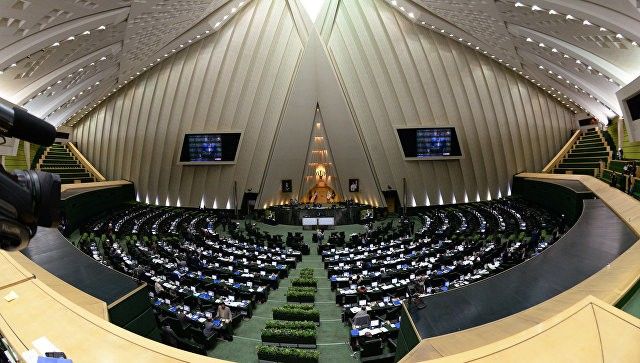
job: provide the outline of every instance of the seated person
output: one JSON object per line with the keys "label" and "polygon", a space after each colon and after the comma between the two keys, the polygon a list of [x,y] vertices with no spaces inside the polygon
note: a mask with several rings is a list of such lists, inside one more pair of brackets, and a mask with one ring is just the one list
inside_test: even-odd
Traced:
{"label": "seated person", "polygon": [[363,306],[361,310],[354,315],[353,320],[353,324],[354,326],[363,327],[367,327],[370,325],[371,319],[370,315],[366,312],[366,307]]}
{"label": "seated person", "polygon": [[367,290],[365,286],[361,285],[362,286],[358,286],[357,291],[358,294],[366,294]]}
{"label": "seated person", "polygon": [[183,310],[179,310],[177,314],[178,321],[180,322],[181,326],[183,329],[187,329],[189,326],[189,320],[187,316],[186,317],[186,312]]}
{"label": "seated person", "polygon": [[206,338],[209,338],[215,334],[215,328],[212,317],[208,317],[204,324],[204,326],[203,333]]}
{"label": "seated person", "polygon": [[162,285],[159,281],[156,281],[154,285],[154,289],[157,296],[163,296],[163,295],[165,291]]}

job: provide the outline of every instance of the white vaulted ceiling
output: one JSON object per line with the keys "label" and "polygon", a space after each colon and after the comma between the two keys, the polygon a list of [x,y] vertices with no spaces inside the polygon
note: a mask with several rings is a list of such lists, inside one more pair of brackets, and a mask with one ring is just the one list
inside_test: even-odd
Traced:
{"label": "white vaulted ceiling", "polygon": [[[104,99],[128,82],[170,55],[218,30],[250,0],[3,0],[0,4],[0,97],[22,106],[55,125],[72,125]],[[621,113],[615,95],[616,91],[640,75],[640,11],[636,0],[384,0],[417,25],[446,35],[511,68],[551,94],[576,112],[583,110],[592,114],[601,120]],[[309,0],[309,7],[313,9],[316,2]]]}
{"label": "white vaulted ceiling", "polygon": [[219,29],[250,0],[16,0],[0,1],[0,97],[24,107],[34,114],[57,126],[64,123],[71,124],[102,100],[126,83],[171,54],[205,37]]}
{"label": "white vaulted ceiling", "polygon": [[564,102],[576,111],[584,110],[601,119],[622,113],[615,97],[615,92],[640,75],[640,2],[627,0],[454,0],[386,0],[389,4],[417,24],[445,34],[512,68]]}

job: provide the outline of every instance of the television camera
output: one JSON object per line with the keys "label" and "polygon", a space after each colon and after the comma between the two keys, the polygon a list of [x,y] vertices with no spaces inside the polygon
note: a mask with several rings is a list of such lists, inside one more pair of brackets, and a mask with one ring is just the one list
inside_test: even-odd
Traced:
{"label": "television camera", "polygon": [[[31,238],[36,234],[38,226],[47,227],[57,227],[59,220],[59,208],[61,188],[60,176],[49,173],[31,170],[19,170],[9,173],[0,165],[0,249],[12,251],[23,249],[27,246]],[[6,143],[6,137],[12,137],[43,146],[49,146],[54,143],[56,136],[56,129],[51,125],[21,108],[0,102],[0,145]]]}

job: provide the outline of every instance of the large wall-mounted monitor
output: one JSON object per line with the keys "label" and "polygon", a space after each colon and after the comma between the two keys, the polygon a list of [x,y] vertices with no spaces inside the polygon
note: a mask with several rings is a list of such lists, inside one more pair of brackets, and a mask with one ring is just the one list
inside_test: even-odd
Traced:
{"label": "large wall-mounted monitor", "polygon": [[241,143],[242,137],[242,132],[238,131],[218,131],[220,132],[201,133],[189,132],[184,135],[179,159],[178,163],[182,165],[207,165],[230,164],[235,164],[237,157],[237,153]]}
{"label": "large wall-mounted monitor", "polygon": [[399,143],[404,155],[405,160],[436,160],[459,159],[463,156],[455,127],[448,126],[446,127],[396,127],[396,131]]}

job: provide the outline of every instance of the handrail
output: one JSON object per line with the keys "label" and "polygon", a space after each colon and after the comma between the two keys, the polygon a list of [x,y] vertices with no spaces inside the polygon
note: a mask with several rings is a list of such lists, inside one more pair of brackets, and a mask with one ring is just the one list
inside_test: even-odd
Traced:
{"label": "handrail", "polygon": [[543,168],[542,173],[552,173],[553,169],[559,164],[564,157],[571,149],[577,141],[582,132],[579,128],[572,136],[569,140],[565,145],[549,163]]}
{"label": "handrail", "polygon": [[99,182],[106,181],[106,178],[93,166],[75,146],[72,142],[68,142],[67,145],[69,149],[80,162]]}

